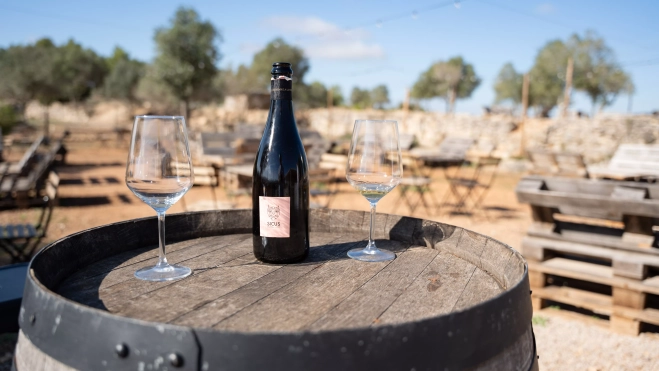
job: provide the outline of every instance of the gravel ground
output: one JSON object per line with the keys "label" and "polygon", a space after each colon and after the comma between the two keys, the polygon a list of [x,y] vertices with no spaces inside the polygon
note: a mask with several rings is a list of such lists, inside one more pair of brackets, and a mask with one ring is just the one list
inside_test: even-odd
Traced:
{"label": "gravel ground", "polygon": [[541,371],[624,371],[654,371],[659,370],[659,334],[653,333],[641,333],[638,337],[612,333],[604,326],[606,322],[578,315],[567,313],[563,311],[549,308],[534,314],[534,327]]}

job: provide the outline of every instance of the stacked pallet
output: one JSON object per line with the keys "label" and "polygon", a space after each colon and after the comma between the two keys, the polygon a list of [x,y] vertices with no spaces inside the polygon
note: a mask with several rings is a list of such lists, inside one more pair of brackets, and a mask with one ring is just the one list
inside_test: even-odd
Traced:
{"label": "stacked pallet", "polygon": [[659,241],[656,227],[659,223],[659,185],[634,182],[601,181],[533,176],[522,179],[516,189],[518,200],[531,206],[533,221],[522,244],[522,252],[528,262],[534,309],[539,309],[553,302],[565,304],[609,317],[611,330],[622,333],[638,334],[643,324],[659,325]]}

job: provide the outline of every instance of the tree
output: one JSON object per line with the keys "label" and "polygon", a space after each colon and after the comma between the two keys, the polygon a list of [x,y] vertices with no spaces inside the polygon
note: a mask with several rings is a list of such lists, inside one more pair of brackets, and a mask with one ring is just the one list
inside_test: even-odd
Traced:
{"label": "tree", "polygon": [[574,88],[584,92],[590,97],[592,106],[593,115],[598,104],[601,109],[612,104],[620,93],[633,91],[634,87],[629,76],[624,72],[617,62],[615,54],[611,48],[607,46],[604,40],[593,32],[587,32],[583,38],[576,34],[571,37],[568,43],[573,55],[575,67]]}
{"label": "tree", "polygon": [[332,106],[337,107],[337,106],[341,106],[345,104],[345,100],[342,93],[341,87],[337,85],[333,85],[330,89],[332,92]]}
{"label": "tree", "polygon": [[447,105],[447,112],[454,112],[455,108],[455,101],[458,99],[468,98],[479,85],[481,80],[476,74],[472,65],[465,62],[461,56],[451,58],[447,61],[439,61],[430,66],[429,69],[422,73],[414,85],[411,92],[411,97],[418,99],[431,99],[437,97],[445,100]]}
{"label": "tree", "polygon": [[145,67],[144,63],[131,59],[129,55],[122,48],[116,47],[112,56],[106,59],[106,63],[109,67],[110,71],[104,82],[102,89],[103,96],[107,98],[121,100],[132,103],[138,100],[136,93],[137,86],[141,78],[145,72]]}
{"label": "tree", "polygon": [[60,91],[60,96],[57,100],[80,102],[88,98],[94,88],[101,85],[107,73],[107,67],[104,60],[91,49],[86,49],[71,39],[64,45],[55,49],[55,56],[51,78]]}
{"label": "tree", "polygon": [[293,87],[294,91],[299,84],[304,84],[304,78],[310,67],[309,62],[302,49],[288,44],[282,38],[276,38],[265,46],[266,47],[254,55],[250,70],[258,89],[268,90],[270,86],[270,73],[273,62],[286,62],[290,63],[293,70]]}
{"label": "tree", "polygon": [[389,103],[388,89],[387,89],[386,85],[379,85],[372,89],[371,94],[371,101],[375,107],[375,108],[379,109],[383,109],[385,105]]}
{"label": "tree", "polygon": [[327,96],[328,92],[326,87],[321,83],[316,81],[309,85],[299,84],[298,85],[297,89],[294,93],[297,101],[307,108],[317,108],[326,107],[327,103]]}
{"label": "tree", "polygon": [[516,106],[520,104],[522,99],[522,93],[523,75],[515,70],[514,66],[509,62],[502,67],[495,82],[494,89],[496,94],[495,99],[495,103],[501,103],[506,101],[510,101]]}
{"label": "tree", "polygon": [[560,40],[554,40],[549,42],[539,51],[534,64],[529,73],[530,82],[529,85],[529,105],[535,107],[538,114],[542,117],[548,117],[549,113],[558,103],[563,96],[565,75],[568,57],[571,53],[567,46]]}
{"label": "tree", "polygon": [[48,112],[51,104],[58,101],[73,101],[78,102],[87,98],[94,87],[102,83],[105,73],[105,66],[102,60],[93,51],[83,48],[72,40],[58,48],[51,40],[46,38],[39,40],[33,45],[11,47],[2,53],[2,59],[0,63],[0,95],[19,104],[22,108],[31,100],[37,100],[46,107],[44,111],[44,132],[47,137],[49,133],[49,117]]}
{"label": "tree", "polygon": [[351,93],[351,103],[353,108],[362,109],[368,108],[372,107],[371,95],[369,91],[365,89],[361,89],[358,87],[354,87]]}
{"label": "tree", "polygon": [[224,84],[229,94],[241,94],[255,92],[265,93],[269,91],[270,85],[270,73],[273,62],[286,62],[291,63],[293,71],[293,88],[295,99],[304,105],[313,104],[304,100],[311,94],[304,82],[304,78],[309,69],[309,63],[302,49],[291,45],[287,43],[281,38],[276,38],[270,42],[261,50],[254,55],[252,62],[249,66],[241,65],[234,71],[230,69],[225,73]]}
{"label": "tree", "polygon": [[216,64],[221,57],[215,42],[221,41],[221,35],[210,22],[201,20],[199,15],[194,9],[180,7],[170,21],[170,28],[160,28],[156,30],[155,39],[157,46],[157,56],[153,65],[152,77],[162,82],[183,104],[183,113],[189,118],[189,104],[191,100],[207,98],[207,92],[211,87],[213,79],[217,73]]}

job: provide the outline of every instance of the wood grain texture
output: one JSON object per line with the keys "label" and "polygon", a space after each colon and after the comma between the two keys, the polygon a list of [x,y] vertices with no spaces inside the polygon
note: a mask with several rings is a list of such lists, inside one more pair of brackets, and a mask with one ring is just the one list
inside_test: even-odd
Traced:
{"label": "wood grain texture", "polygon": [[[347,250],[365,245],[369,224],[368,213],[337,210],[315,210],[311,223],[311,248],[309,257],[303,263],[288,265],[263,264],[253,259],[251,234],[242,233],[248,214],[238,211],[235,219],[221,213],[202,218],[199,227],[205,235],[212,233],[214,222],[229,230],[229,234],[185,240],[168,245],[168,260],[193,268],[193,274],[184,280],[169,282],[146,282],[133,278],[133,271],[155,263],[158,251],[152,246],[121,252],[80,268],[62,282],[57,291],[69,299],[123,316],[150,321],[195,327],[248,332],[318,331],[373,326],[417,320],[465,309],[496,296],[524,275],[524,262],[508,247],[479,234],[436,222],[385,214],[377,214],[375,233],[378,247],[395,251],[398,258],[390,262],[362,263],[346,257]],[[170,230],[181,234],[187,219],[198,217],[191,215],[172,222]]]}
{"label": "wood grain texture", "polygon": [[75,369],[68,366],[51,357],[32,344],[22,331],[19,331],[18,341],[15,352],[15,361],[16,370],[45,371],[76,371]]}

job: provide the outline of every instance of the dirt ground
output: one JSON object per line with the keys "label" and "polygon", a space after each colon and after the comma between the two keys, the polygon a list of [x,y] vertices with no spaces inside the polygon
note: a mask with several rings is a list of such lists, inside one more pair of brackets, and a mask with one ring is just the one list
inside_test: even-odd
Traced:
{"label": "dirt ground", "polygon": [[[44,244],[55,241],[67,235],[101,225],[135,218],[155,216],[155,212],[131,193],[124,183],[127,148],[87,147],[71,147],[65,164],[56,169],[61,179],[58,195],[59,205],[55,208]],[[413,214],[404,201],[400,199],[400,192],[396,189],[378,204],[378,212],[405,215],[435,220],[464,227],[493,237],[518,249],[530,219],[527,206],[518,204],[515,197],[514,188],[520,176],[516,174],[499,174],[485,200],[485,211],[472,216],[452,215],[448,209],[431,210],[432,216],[420,205]],[[221,187],[196,186],[169,210],[168,214],[190,211],[251,207],[251,198],[247,196],[229,197]],[[329,207],[340,209],[368,210],[369,206],[366,200],[347,184],[343,182]],[[37,219],[38,210],[12,210],[0,212],[0,223],[30,222]],[[438,169],[433,175],[436,179],[433,189],[434,198],[441,201],[448,191],[448,186]]]}
{"label": "dirt ground", "polygon": [[[67,164],[56,169],[62,179],[59,191],[59,206],[54,209],[45,244],[70,234],[101,225],[135,218],[155,216],[155,212],[132,194],[124,183],[125,164],[127,156],[127,148],[82,146],[70,148]],[[651,370],[658,365],[659,335],[647,334],[637,337],[613,334],[599,325],[574,316],[560,316],[542,311],[534,319],[541,370]],[[528,205],[517,204],[514,190],[521,174],[504,174],[498,175],[484,202],[484,211],[472,216],[452,215],[449,210],[436,210],[430,215],[420,206],[412,215],[409,208],[401,199],[399,190],[395,190],[384,198],[378,206],[378,212],[399,214],[435,220],[464,227],[493,237],[517,249],[531,221]],[[230,198],[221,188],[212,188],[208,186],[195,186],[184,198],[171,208],[169,213],[210,209],[245,208],[251,207],[250,197],[244,196]],[[368,202],[348,185],[344,183],[331,203],[331,208],[368,210]],[[0,223],[28,222],[37,218],[38,210],[14,210],[0,212]],[[433,186],[434,197],[440,201],[447,193],[448,187],[439,169],[432,176],[437,179]],[[584,334],[592,334],[593,338],[583,339]],[[594,339],[607,338],[605,342]]]}

